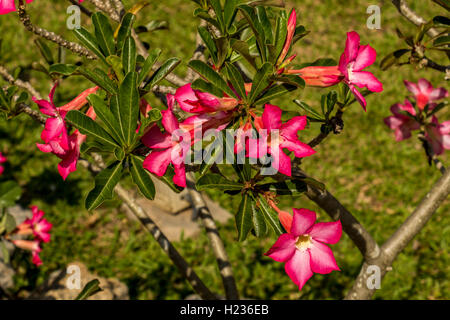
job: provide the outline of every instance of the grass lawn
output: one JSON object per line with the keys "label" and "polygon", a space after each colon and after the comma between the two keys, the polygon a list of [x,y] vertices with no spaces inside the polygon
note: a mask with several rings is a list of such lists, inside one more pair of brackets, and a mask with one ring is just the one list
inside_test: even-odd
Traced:
{"label": "grass lawn", "polygon": [[[72,261],[82,261],[93,271],[104,277],[116,277],[129,285],[131,297],[139,299],[181,299],[192,293],[191,288],[180,276],[153,239],[132,223],[118,210],[119,202],[111,201],[93,213],[88,213],[83,206],[84,198],[92,183],[87,172],[81,168],[63,183],[56,170],[57,158],[40,152],[34,145],[40,138],[40,127],[23,115],[8,123],[0,122],[0,151],[8,153],[10,170],[1,179],[14,178],[22,185],[24,192],[20,202],[24,207],[34,203],[44,209],[54,226],[52,233],[53,241],[45,246],[41,256],[45,264],[38,269],[30,265],[27,254],[17,253],[13,260],[19,271],[15,281],[18,296],[42,282],[49,273]],[[303,161],[303,169],[320,181],[362,222],[381,245],[412,211],[440,174],[434,167],[428,166],[422,147],[416,138],[396,144],[392,132],[383,124],[383,118],[390,114],[389,106],[404,99],[407,93],[402,80],[416,81],[422,77],[429,79],[435,86],[446,86],[443,76],[437,72],[404,67],[381,71],[377,63],[369,68],[384,84],[384,92],[368,96],[368,109],[366,113],[355,103],[344,115],[345,129],[339,136],[331,136],[317,148],[317,154]],[[340,299],[350,287],[359,270],[363,258],[346,235],[333,248],[341,271],[326,275],[315,275],[300,293],[284,272],[283,265],[262,255],[276,239],[261,240],[251,237],[242,243],[238,242],[233,220],[219,228],[226,244],[242,296],[257,299]],[[366,26],[366,9],[374,1],[358,0],[341,1],[337,0],[301,0],[287,2],[287,8],[296,7],[299,20],[311,33],[295,45],[296,64],[327,57],[338,60],[345,44],[345,33],[354,29],[361,35],[362,43],[370,43],[378,52],[378,60],[403,45],[395,35],[395,28],[413,30],[410,24],[400,17],[390,1],[377,1],[381,8],[381,30],[369,30]],[[374,297],[381,299],[445,299],[450,297],[450,216],[448,199],[428,224],[399,257]],[[167,20],[171,29],[146,34],[142,37],[153,48],[161,48],[165,58],[175,56],[183,59],[183,64],[175,71],[182,76],[186,71],[186,64],[195,48],[195,32],[198,22],[192,15],[194,2],[179,0],[154,1],[139,14],[138,22],[142,24],[154,19]],[[32,41],[33,37],[23,29],[14,14],[0,16],[0,33],[3,41],[0,62],[9,68],[20,67],[25,68],[37,59],[43,60]],[[214,256],[209,249],[206,234],[194,239],[180,239],[176,246],[208,284],[218,291],[222,291]],[[33,23],[75,39],[65,27],[65,12],[69,1],[36,1],[28,6]],[[62,104],[70,100],[90,84],[76,77],[64,81],[57,91],[56,102]],[[281,108],[296,110],[292,98],[302,99],[315,108],[320,108],[320,97],[326,90],[308,88],[297,96],[276,102]],[[317,210],[320,220],[329,221],[327,215],[305,197],[284,197],[281,202],[283,208],[301,207]],[[444,12],[431,1],[410,0],[412,8],[428,19]],[[32,78],[32,83],[45,97],[50,87],[50,81],[36,71],[21,72],[22,79]],[[220,201],[229,210],[236,212],[239,199],[211,191],[210,196]],[[319,127],[313,124],[299,137],[307,142],[319,132]],[[441,122],[450,118],[446,109],[439,114]],[[449,164],[448,152],[442,158],[443,162]],[[82,16],[82,25],[88,25],[88,19]],[[68,53],[68,62],[77,60]]]}

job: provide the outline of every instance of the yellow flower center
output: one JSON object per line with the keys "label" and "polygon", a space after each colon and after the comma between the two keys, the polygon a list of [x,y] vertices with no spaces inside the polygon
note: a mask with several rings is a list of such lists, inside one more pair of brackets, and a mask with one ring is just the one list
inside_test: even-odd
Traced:
{"label": "yellow flower center", "polygon": [[297,249],[303,251],[307,249],[311,246],[312,242],[311,240],[311,236],[307,235],[301,235],[297,238],[296,245]]}

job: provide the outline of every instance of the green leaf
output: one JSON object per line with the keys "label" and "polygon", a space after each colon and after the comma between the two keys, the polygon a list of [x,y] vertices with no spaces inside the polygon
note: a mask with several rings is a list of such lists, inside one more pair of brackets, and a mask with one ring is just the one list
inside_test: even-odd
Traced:
{"label": "green leaf", "polygon": [[10,214],[7,212],[5,212],[0,222],[0,228],[1,232],[0,233],[6,232],[7,233],[11,233],[16,227],[16,221],[14,217]]}
{"label": "green leaf", "polygon": [[191,86],[193,90],[199,90],[203,92],[207,92],[219,97],[223,96],[223,91],[218,88],[211,83],[199,78],[194,81]]}
{"label": "green leaf", "polygon": [[244,187],[243,186],[242,184],[237,182],[231,181],[225,178],[218,174],[207,174],[197,180],[196,187],[199,191],[208,190],[206,189],[214,188],[220,190],[240,190]]}
{"label": "green leaf", "polygon": [[71,110],[66,114],[65,120],[67,121],[77,128],[83,134],[85,134],[94,139],[102,143],[103,144],[108,145],[112,147],[120,147],[111,136],[109,133],[93,120],[87,116],[83,113],[77,110]]}
{"label": "green leaf", "polygon": [[130,169],[133,182],[137,185],[142,194],[147,198],[153,200],[155,195],[155,187],[152,180],[149,175],[147,171],[143,167],[143,160],[136,156],[132,155],[130,159],[131,159],[131,167]]}
{"label": "green leaf", "polygon": [[81,27],[80,29],[74,29],[73,31],[76,38],[86,47],[99,58],[107,65],[109,65],[108,64],[105,57],[101,51],[98,45],[96,38],[85,29],[85,28]]}
{"label": "green leaf", "polygon": [[102,12],[97,12],[92,15],[92,20],[95,30],[95,35],[98,43],[102,51],[106,57],[112,55],[114,55],[116,50],[114,42],[114,34],[108,19]]}
{"label": "green leaf", "polygon": [[223,144],[221,140],[215,137],[214,141],[213,141],[202,150],[202,152],[205,156],[203,158],[203,162],[200,167],[199,172],[200,177],[205,175],[215,162],[216,164],[218,159],[219,161],[219,156],[223,158]]}
{"label": "green leaf", "polygon": [[199,60],[193,60],[189,62],[188,66],[198,73],[203,77],[210,82],[215,86],[224,92],[231,96],[235,97],[236,95],[227,84],[225,80],[215,71],[209,66],[205,63]]}
{"label": "green leaf", "polygon": [[287,18],[282,16],[281,16],[277,18],[277,21],[275,35],[275,47],[274,52],[275,50],[274,58],[276,59],[272,62],[276,62],[281,53],[285,43],[287,35]]}
{"label": "green leaf", "polygon": [[236,226],[238,231],[238,241],[244,241],[247,237],[248,233],[253,227],[253,222],[252,215],[253,217],[252,206],[252,199],[248,194],[244,194],[240,203],[238,211],[235,217]]}
{"label": "green leaf", "polygon": [[140,85],[144,80],[151,70],[154,64],[157,60],[161,53],[161,49],[155,49],[150,52],[148,57],[146,59],[139,74],[138,81],[138,85]]}
{"label": "green leaf", "polygon": [[380,69],[384,71],[390,68],[391,66],[400,64],[400,60],[399,60],[402,56],[411,51],[410,49],[400,49],[391,53],[384,57],[380,63]]}
{"label": "green leaf", "polygon": [[76,70],[77,70],[78,66],[71,64],[62,64],[58,63],[56,64],[52,64],[49,68],[49,70],[48,70],[50,74],[55,74],[53,73],[60,74],[66,76],[72,75]]}
{"label": "green leaf", "polygon": [[265,183],[267,184],[258,185],[258,187],[265,191],[269,191],[278,193],[276,194],[279,195],[299,195],[307,191],[307,185],[304,181],[300,180],[290,180],[282,182]]}
{"label": "green leaf", "polygon": [[120,84],[123,80],[124,76],[123,66],[122,64],[122,60],[119,56],[113,55],[111,55],[106,58],[106,59],[108,63],[114,71],[114,72],[116,75],[119,82]]}
{"label": "green leaf", "polygon": [[94,210],[99,206],[106,200],[112,199],[114,189],[120,180],[122,172],[123,166],[122,162],[117,161],[107,168],[98,173],[95,179],[95,186],[89,193],[86,199],[85,206],[87,210]]}
{"label": "green leaf", "polygon": [[118,30],[117,39],[117,48],[123,48],[123,44],[125,40],[126,39],[131,36],[131,33],[132,27],[135,21],[136,17],[135,15],[129,12],[127,12],[123,17],[121,23],[121,24]]}
{"label": "green leaf", "polygon": [[149,80],[148,85],[144,86],[150,89],[161,81],[177,67],[181,61],[180,59],[174,57],[169,59],[160,66],[154,73]]}
{"label": "green leaf", "polygon": [[309,105],[302,101],[296,99],[296,100],[292,101],[295,103],[304,110],[305,110],[307,114],[311,115],[316,118],[319,119],[323,120],[323,116],[321,115],[312,108]]}
{"label": "green leaf", "polygon": [[261,196],[259,196],[258,207],[259,210],[262,214],[266,222],[274,232],[277,236],[282,234],[284,231],[280,224],[277,214],[274,211],[268,204],[265,199]]}
{"label": "green leaf", "polygon": [[216,18],[220,27],[221,28],[219,28],[222,34],[223,34],[226,28],[225,25],[223,13],[221,5],[220,0],[210,0],[211,5],[216,15]]}
{"label": "green leaf", "polygon": [[264,29],[259,20],[253,8],[247,5],[241,5],[237,7],[241,12],[248,22],[255,36],[262,61],[265,62],[267,61],[266,49],[265,44],[265,34]]}
{"label": "green leaf", "polygon": [[0,207],[7,207],[14,206],[17,200],[20,198],[21,194],[21,189],[19,185],[15,182],[13,181],[5,181],[7,182],[0,183]]}
{"label": "green leaf", "polygon": [[268,231],[268,229],[265,220],[263,216],[257,208],[256,203],[253,197],[252,196],[253,201],[251,201],[252,216],[252,220],[255,234],[258,237],[262,237],[266,235]]}
{"label": "green leaf", "polygon": [[262,65],[262,66],[257,72],[253,79],[253,83],[251,91],[249,94],[249,99],[247,99],[251,102],[254,102],[260,93],[265,89],[266,89],[269,84],[268,76],[273,73],[273,66],[269,63],[268,62]]}
{"label": "green leaf", "polygon": [[75,299],[76,300],[85,300],[91,296],[101,291],[103,291],[99,286],[100,283],[98,279],[93,279],[95,280],[92,280],[86,284],[80,293]]}
{"label": "green leaf", "polygon": [[450,43],[450,35],[447,35],[439,37],[433,41],[433,46],[437,47],[440,46],[449,45]]}
{"label": "green leaf", "polygon": [[265,39],[265,44],[272,44],[274,41],[273,36],[272,27],[268,18],[266,10],[264,6],[257,6],[256,9],[256,14],[259,22],[261,26],[264,31]]}
{"label": "green leaf", "polygon": [[250,52],[249,45],[246,41],[232,39],[231,44],[232,49],[234,50],[247,60],[248,63],[255,69],[257,69],[256,62],[255,63],[255,58]]}
{"label": "green leaf", "polygon": [[136,49],[136,45],[134,40],[132,37],[128,37],[125,41],[123,46],[122,55],[122,63],[125,74],[129,72],[131,72],[135,71],[136,67],[136,56],[137,58]]}
{"label": "green leaf", "polygon": [[285,94],[295,90],[297,89],[297,86],[295,86],[288,84],[280,84],[282,85],[277,85],[273,86],[268,90],[264,93],[265,94],[253,103],[257,105],[262,104],[269,102],[273,99],[277,98]]}
{"label": "green leaf", "polygon": [[175,174],[173,167],[169,166],[166,171],[165,175],[161,177],[161,181],[162,181],[174,191],[174,192],[179,193],[185,188],[183,188],[178,186],[174,184],[173,179],[173,178]]}
{"label": "green leaf", "polygon": [[2,255],[3,261],[5,264],[9,264],[10,262],[10,257],[9,252],[6,247],[5,242],[6,241],[0,240],[0,247]]}
{"label": "green leaf", "polygon": [[93,107],[96,114],[106,127],[107,130],[116,141],[120,142],[124,142],[123,138],[120,131],[119,125],[117,120],[114,116],[112,112],[108,107],[104,101],[99,95],[91,94],[86,98]]}
{"label": "green leaf", "polygon": [[233,87],[242,99],[246,99],[247,97],[245,89],[245,84],[242,76],[238,69],[232,64],[230,63],[226,63],[226,69],[229,81],[230,81]]}
{"label": "green leaf", "polygon": [[149,125],[161,120],[162,116],[161,111],[155,108],[155,109],[150,110],[147,114],[145,118],[141,116],[141,125],[138,134],[138,138],[142,137],[145,133],[146,129]]}
{"label": "green leaf", "polygon": [[137,123],[139,115],[139,93],[136,86],[137,84],[137,72],[129,72],[126,76],[120,87],[119,92],[119,101],[120,129],[125,142],[129,146],[131,145],[135,137],[135,132],[137,127]]}
{"label": "green leaf", "polygon": [[34,41],[39,50],[41,54],[49,65],[51,65],[54,63],[54,59],[52,53],[50,49],[42,39],[38,38],[34,40]]}
{"label": "green leaf", "polygon": [[301,89],[304,89],[306,84],[305,85],[305,81],[300,76],[296,75],[283,75],[278,77],[277,76],[276,80],[281,82],[296,86],[297,87]]}
{"label": "green leaf", "polygon": [[78,67],[77,72],[84,76],[86,78],[94,83],[99,86],[106,91],[111,94],[117,94],[118,90],[116,85],[107,75],[103,70],[97,68],[92,71],[83,67]]}
{"label": "green leaf", "polygon": [[224,6],[224,21],[227,32],[231,26],[234,19],[236,15],[237,9],[238,0],[226,0]]}

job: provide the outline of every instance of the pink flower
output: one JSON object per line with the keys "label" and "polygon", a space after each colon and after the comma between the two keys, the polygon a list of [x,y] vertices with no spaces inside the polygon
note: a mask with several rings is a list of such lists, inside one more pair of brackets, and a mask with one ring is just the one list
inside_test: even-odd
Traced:
{"label": "pink flower", "polygon": [[174,96],[168,95],[168,99],[169,109],[161,111],[162,115],[162,124],[166,132],[162,133],[156,124],[140,139],[146,146],[154,150],[147,156],[143,163],[144,168],[160,177],[164,175],[169,164],[173,165],[175,171],[175,175],[172,182],[181,187],[186,187],[186,182],[185,165],[184,161],[187,153],[191,146],[191,138],[189,132],[180,129],[180,125],[172,111],[174,103]]}
{"label": "pink flower", "polygon": [[226,111],[233,110],[240,102],[234,98],[231,98],[226,96],[219,98],[209,93],[207,93],[197,90],[193,90],[190,83],[189,83],[179,88],[178,88],[175,94],[175,98],[179,105],[181,109],[187,112],[192,113],[211,113],[219,111]]}
{"label": "pink flower", "polygon": [[[296,13],[295,9],[293,9],[289,17],[287,25],[287,33],[284,45],[282,50],[278,58],[277,63],[277,67],[278,65],[281,69],[283,68],[282,64],[291,46],[293,38],[295,33],[296,25]],[[292,61],[295,57],[296,56],[293,56],[288,59],[289,60],[286,64]]]}
{"label": "pink flower", "polygon": [[64,150],[68,150],[69,144],[67,130],[64,120],[67,111],[59,109],[55,106],[53,101],[55,90],[58,85],[58,82],[55,83],[49,94],[49,101],[45,100],[39,100],[34,97],[32,99],[39,107],[41,112],[49,117],[46,121],[44,129],[41,134],[42,140],[47,144],[53,141],[58,141],[60,147]]}
{"label": "pink flower", "polygon": [[308,145],[298,140],[297,134],[299,130],[303,130],[306,126],[307,122],[306,116],[298,116],[294,117],[283,124],[281,120],[282,110],[277,106],[266,104],[263,113],[262,117],[256,117],[254,123],[256,128],[261,135],[259,141],[249,140],[252,145],[258,145],[258,153],[254,148],[250,148],[249,152],[249,156],[253,158],[259,158],[265,155],[266,152],[272,155],[272,166],[277,169],[281,173],[291,177],[291,158],[283,152],[283,148],[293,152],[295,156],[300,158],[310,156],[316,152]]}
{"label": "pink flower", "polygon": [[335,270],[340,271],[335,259],[332,251],[326,244],[334,244],[338,242],[342,234],[342,227],[340,221],[320,223],[315,223],[316,219],[316,213],[306,209],[297,209],[293,209],[294,215],[288,233],[282,234],[271,248],[265,254],[276,261],[285,263],[285,271],[291,279],[301,290],[304,285],[314,273],[327,274]]}
{"label": "pink flower", "polygon": [[[45,144],[41,144],[37,143],[37,147],[43,152],[52,153],[59,157],[62,161],[58,165],[58,170],[64,181],[70,173],[76,170],[77,161],[79,157],[81,144],[86,140],[86,136],[82,134],[77,130],[69,136],[68,136],[64,118],[69,110],[76,110],[81,108],[88,102],[87,97],[97,91],[100,87],[95,87],[87,89],[70,102],[63,106],[58,108],[54,105],[53,100],[54,92],[57,84],[56,82],[49,95],[50,101],[33,99],[40,107],[41,112],[51,117],[46,120],[45,128],[40,137],[44,140]],[[91,106],[85,114],[95,120],[96,114]]]}
{"label": "pink flower", "polygon": [[433,103],[448,96],[448,92],[443,88],[433,88],[432,84],[428,80],[421,78],[423,79],[419,79],[418,83],[413,83],[405,80],[404,83],[406,87],[414,96],[417,103],[417,107],[421,110],[423,110],[427,104]]}
{"label": "pink flower", "polygon": [[306,85],[310,86],[321,87],[327,87],[335,85],[342,81],[344,76],[337,66],[311,66],[296,70],[287,70],[286,73],[291,74],[298,74],[305,81]]}
{"label": "pink flower", "polygon": [[427,125],[425,129],[425,134],[426,138],[429,142],[433,150],[434,154],[439,155],[443,154],[445,150],[450,150],[450,121],[446,121],[442,123],[439,123],[437,117],[433,116],[430,124]]}
{"label": "pink flower", "polygon": [[[7,159],[0,151],[0,164],[4,163],[8,160]],[[0,175],[2,175],[4,171],[4,167],[0,165]]]}
{"label": "pink flower", "polygon": [[420,129],[420,123],[415,119],[416,111],[413,106],[408,99],[405,99],[404,105],[399,103],[392,105],[390,111],[394,114],[384,119],[385,124],[390,128],[395,131],[395,135],[396,141],[401,141],[407,139],[411,137],[411,131]]}
{"label": "pink flower", "polygon": [[[15,2],[15,0],[0,0],[0,15],[6,14],[10,12],[16,11]],[[34,0],[26,0],[26,3],[30,3]],[[81,3],[85,0],[79,0],[79,3]]]}
{"label": "pink flower", "polygon": [[[42,241],[46,243],[50,241],[51,236],[50,236],[49,232],[52,228],[52,224],[47,221],[44,217],[44,212],[36,207],[38,206],[31,206],[33,215],[31,219],[26,219],[21,225],[28,225],[31,229],[35,237]],[[21,230],[25,229],[25,227],[19,225],[18,229]]]}
{"label": "pink flower", "polygon": [[32,240],[12,240],[13,244],[17,247],[24,250],[31,251],[32,251],[32,262],[37,266],[38,266],[42,265],[42,261],[39,256],[40,251],[41,253],[40,241],[36,240],[30,241]]}
{"label": "pink flower", "polygon": [[376,51],[369,45],[360,45],[360,36],[354,31],[347,33],[346,47],[344,52],[341,56],[339,64],[339,70],[343,73],[345,78],[344,81],[349,87],[351,91],[366,111],[366,101],[364,97],[354,86],[361,88],[367,87],[367,89],[373,92],[381,92],[383,88],[382,84],[371,72],[361,71],[365,68],[373,64],[376,59]]}

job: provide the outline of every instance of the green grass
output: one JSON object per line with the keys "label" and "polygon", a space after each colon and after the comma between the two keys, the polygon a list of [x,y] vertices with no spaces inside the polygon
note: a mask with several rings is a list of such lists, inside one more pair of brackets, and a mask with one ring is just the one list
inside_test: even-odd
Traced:
{"label": "green grass", "polygon": [[[129,285],[131,297],[141,299],[179,299],[191,294],[191,289],[171,264],[153,239],[132,223],[127,221],[114,201],[92,214],[83,209],[83,200],[92,183],[88,173],[81,169],[71,175],[66,183],[62,182],[56,170],[57,158],[38,152],[34,145],[39,140],[40,128],[24,115],[11,122],[0,124],[0,151],[7,153],[10,161],[3,179],[13,178],[19,181],[25,191],[19,203],[26,206],[34,203],[42,207],[55,227],[52,233],[53,241],[45,246],[42,255],[45,264],[38,269],[30,265],[27,254],[18,253],[13,260],[19,271],[16,281],[18,296],[42,282],[50,272],[74,260],[86,262],[90,270],[107,277],[117,277]],[[442,76],[432,71],[404,67],[382,72],[377,64],[368,68],[384,83],[384,93],[368,96],[368,110],[366,114],[356,103],[344,114],[345,130],[338,136],[331,136],[317,148],[317,154],[303,161],[303,169],[323,183],[366,227],[379,243],[383,243],[411,212],[439,176],[436,169],[428,166],[424,153],[417,139],[396,143],[391,132],[383,123],[391,105],[404,99],[407,93],[402,83],[404,78],[415,82],[421,77],[429,78],[435,86],[446,86]],[[238,244],[234,222],[220,227],[243,296],[258,299],[339,299],[350,287],[359,270],[362,259],[357,249],[346,235],[333,248],[341,271],[326,275],[315,275],[299,293],[285,273],[281,265],[262,255],[276,239],[250,239]],[[312,34],[296,44],[297,63],[315,60],[320,57],[338,58],[344,47],[346,31],[359,31],[363,43],[370,43],[378,52],[378,60],[402,45],[395,35],[395,27],[413,30],[406,21],[400,18],[389,0],[380,2],[382,17],[381,30],[369,30],[365,27],[366,9],[373,1],[351,0],[344,7],[339,0],[316,1],[315,0],[289,1],[287,6],[297,8],[299,20]],[[447,200],[423,230],[397,259],[375,296],[380,299],[447,299],[450,295],[450,258],[449,253],[450,227],[449,204]],[[194,6],[190,1],[168,0],[163,2],[153,2],[138,15],[140,24],[155,19],[169,20],[170,29],[142,36],[152,48],[161,47],[165,58],[176,56],[184,60],[177,72],[182,76],[186,71],[186,64],[195,48],[195,32],[198,22],[191,16]],[[40,56],[31,40],[33,36],[22,29],[14,15],[0,16],[0,31],[4,40],[0,62],[11,68],[19,66],[25,69]],[[214,290],[222,290],[214,257],[209,248],[206,237],[204,233],[195,239],[182,239],[175,245]],[[74,40],[66,28],[64,18],[66,5],[62,0],[32,3],[29,11],[34,22]],[[57,89],[56,102],[62,104],[90,85],[80,78],[69,78]],[[293,109],[292,98],[300,98],[317,109],[320,95],[328,91],[308,88],[301,95],[276,102],[280,107]],[[317,210],[321,221],[329,220],[327,215],[305,197],[284,197],[281,201],[282,208],[302,207]],[[21,78],[31,78],[34,86],[45,96],[49,90],[50,81],[36,71],[22,71]],[[443,12],[430,1],[410,1],[413,8],[427,18]],[[239,199],[212,192],[211,196],[230,210],[236,211]],[[306,142],[318,133],[319,128],[314,124],[299,137]],[[441,121],[449,119],[449,113],[444,111],[440,117]],[[448,153],[441,157],[445,164],[449,162]],[[78,59],[68,54],[68,59],[73,62]],[[82,23],[86,26],[88,20],[83,16]]]}

